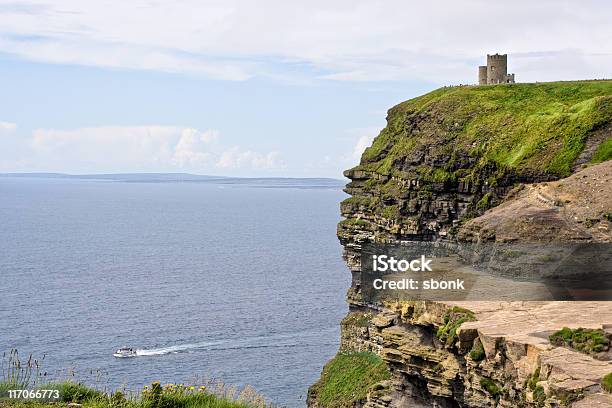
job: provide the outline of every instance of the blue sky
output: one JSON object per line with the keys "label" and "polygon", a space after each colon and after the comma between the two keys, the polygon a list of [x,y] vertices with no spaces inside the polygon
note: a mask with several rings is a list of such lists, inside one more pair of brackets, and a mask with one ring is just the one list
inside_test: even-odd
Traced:
{"label": "blue sky", "polygon": [[386,110],[398,102],[447,84],[473,83],[487,52],[507,52],[518,82],[610,77],[612,72],[612,6],[606,1],[565,2],[557,1],[498,3],[483,1],[412,3],[407,2],[335,1],[286,2],[271,0],[252,2],[235,0],[166,2],[134,1],[0,1],[0,172],[44,171],[78,173],[125,172],[187,172],[216,175],[341,177],[341,171],[356,164],[361,152],[384,125]]}

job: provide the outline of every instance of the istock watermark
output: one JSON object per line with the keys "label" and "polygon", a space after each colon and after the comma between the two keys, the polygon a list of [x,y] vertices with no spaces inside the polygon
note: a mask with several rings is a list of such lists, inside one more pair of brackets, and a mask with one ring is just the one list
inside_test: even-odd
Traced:
{"label": "istock watermark", "polygon": [[392,256],[382,255],[373,255],[373,271],[384,272],[388,271],[399,272],[406,272],[410,270],[414,272],[423,271],[432,271],[431,266],[432,259],[427,259],[425,255],[421,255],[421,258],[412,260],[400,259],[399,260]]}
{"label": "istock watermark", "polygon": [[612,248],[611,244],[577,243],[566,244],[548,243],[480,243],[476,245],[433,242],[400,242],[402,243],[364,244],[361,248],[361,270],[353,279],[365,302],[405,299],[446,301],[467,300],[523,301],[566,300],[612,300]]}
{"label": "istock watermark", "polygon": [[[432,278],[426,279],[405,278],[397,279],[391,279],[375,278],[372,282],[372,287],[377,290],[408,290],[412,291],[421,290],[465,290],[465,283],[464,279],[440,280]],[[377,255],[372,255],[372,267],[371,269],[373,273],[396,273],[419,272],[435,272],[432,268],[432,263],[434,259],[423,255],[415,259],[411,259],[397,258],[392,255],[379,254]]]}

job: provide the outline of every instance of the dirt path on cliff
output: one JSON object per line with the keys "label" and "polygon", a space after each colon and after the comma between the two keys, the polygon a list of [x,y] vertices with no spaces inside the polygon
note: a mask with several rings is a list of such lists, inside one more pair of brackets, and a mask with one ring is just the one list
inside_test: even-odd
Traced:
{"label": "dirt path on cliff", "polygon": [[558,181],[526,185],[518,188],[500,205],[488,211],[483,215],[467,222],[459,231],[459,239],[467,241],[483,241],[494,240],[499,242],[524,241],[528,242],[575,241],[612,242],[612,160],[586,168],[569,177]]}

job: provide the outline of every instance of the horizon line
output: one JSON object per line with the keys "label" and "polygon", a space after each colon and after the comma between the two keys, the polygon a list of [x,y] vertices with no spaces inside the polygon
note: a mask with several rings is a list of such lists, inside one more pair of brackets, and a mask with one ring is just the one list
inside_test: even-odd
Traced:
{"label": "horizon line", "polygon": [[46,176],[50,178],[56,176],[77,178],[80,177],[86,177],[105,176],[107,177],[114,176],[185,176],[198,177],[212,179],[299,179],[306,180],[310,179],[344,181],[340,178],[328,177],[309,177],[287,176],[236,176],[218,175],[202,174],[183,172],[112,172],[90,173],[77,173],[49,172],[40,171],[36,172],[0,172],[0,177],[13,176]]}

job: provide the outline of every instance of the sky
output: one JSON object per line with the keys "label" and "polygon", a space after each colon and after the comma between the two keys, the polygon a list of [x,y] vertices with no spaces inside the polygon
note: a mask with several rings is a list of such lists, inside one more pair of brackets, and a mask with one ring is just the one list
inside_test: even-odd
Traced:
{"label": "sky", "polygon": [[61,0],[0,1],[0,172],[116,173],[121,172],[184,172],[215,175],[246,176],[342,177],[342,171],[357,164],[361,154],[385,124],[386,110],[396,104],[444,85],[469,84],[477,81],[477,65],[484,65],[486,53],[508,53],[510,72],[515,72],[517,82],[612,78],[612,2],[551,0],[499,2],[477,0],[416,2],[412,1],[334,0],[319,1],[245,0],[113,0],[101,1]]}

